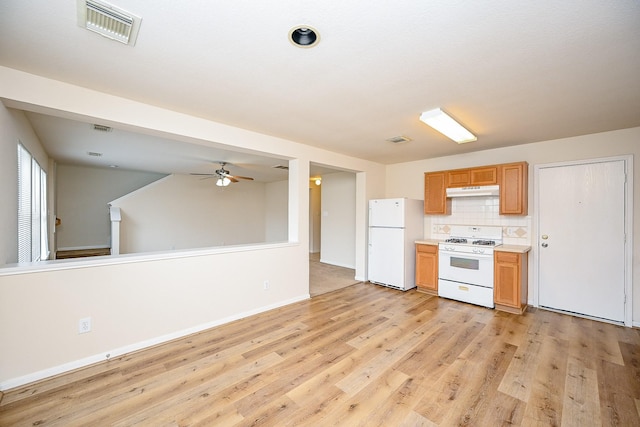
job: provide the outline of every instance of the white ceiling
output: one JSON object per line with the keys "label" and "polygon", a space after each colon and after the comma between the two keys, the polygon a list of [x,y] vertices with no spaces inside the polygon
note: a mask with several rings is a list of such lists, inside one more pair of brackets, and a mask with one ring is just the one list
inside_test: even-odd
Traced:
{"label": "white ceiling", "polygon": [[[0,4],[0,64],[17,69],[204,118],[386,164],[416,160],[624,128],[640,126],[640,3],[636,0],[488,1],[441,0],[373,1],[289,0],[267,1],[230,0],[181,2],[170,0],[109,0],[112,4],[143,18],[136,46],[125,46],[78,27],[75,0],[3,0]],[[88,146],[100,137],[82,132],[74,122],[32,114],[28,117],[54,159],[94,150]],[[418,121],[420,112],[441,106],[479,137],[477,141],[459,146]],[[119,142],[123,152],[114,152],[114,165],[140,155],[138,161],[180,171],[193,170],[194,165],[176,155],[172,164],[144,144],[138,149],[131,148],[151,137],[122,133],[128,140]],[[296,48],[287,38],[290,28],[308,24],[320,32],[320,44],[310,49]],[[191,154],[200,161],[227,160],[238,163],[261,162],[229,153],[200,152],[197,146]],[[396,146],[384,140],[401,134],[413,140]],[[172,141],[150,142],[170,146]]]}

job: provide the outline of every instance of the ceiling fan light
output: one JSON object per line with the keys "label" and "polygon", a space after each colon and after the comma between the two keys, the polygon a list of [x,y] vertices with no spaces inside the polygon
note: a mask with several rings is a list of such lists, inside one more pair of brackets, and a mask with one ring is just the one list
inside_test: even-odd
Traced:
{"label": "ceiling fan light", "polygon": [[225,177],[219,177],[216,182],[216,186],[223,187],[224,187],[228,186],[231,182],[231,180],[229,178]]}
{"label": "ceiling fan light", "polygon": [[431,127],[459,144],[476,141],[477,137],[470,132],[439,108],[421,113],[420,120]]}

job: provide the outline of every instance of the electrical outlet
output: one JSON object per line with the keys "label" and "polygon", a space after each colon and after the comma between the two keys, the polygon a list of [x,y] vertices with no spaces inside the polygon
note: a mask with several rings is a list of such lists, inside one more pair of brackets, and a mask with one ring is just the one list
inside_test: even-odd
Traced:
{"label": "electrical outlet", "polygon": [[263,289],[265,290],[269,290],[269,287],[270,285],[268,280],[265,280],[263,283]]}
{"label": "electrical outlet", "polygon": [[86,317],[88,318],[83,318],[79,320],[78,329],[78,333],[80,334],[87,333],[91,331],[91,317]]}

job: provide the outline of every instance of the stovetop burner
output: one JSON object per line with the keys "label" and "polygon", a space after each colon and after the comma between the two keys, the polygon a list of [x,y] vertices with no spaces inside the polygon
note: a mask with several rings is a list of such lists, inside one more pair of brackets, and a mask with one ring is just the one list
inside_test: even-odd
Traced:
{"label": "stovetop burner", "polygon": [[496,245],[496,242],[492,240],[476,240],[471,243],[474,245],[479,245],[492,246]]}
{"label": "stovetop burner", "polygon": [[[448,238],[441,243],[446,244],[446,250],[464,251],[468,249],[470,251],[482,251],[482,253],[489,253],[493,248],[502,244],[502,227],[498,226],[475,226],[453,225],[452,224]],[[485,247],[481,250],[479,246]]]}
{"label": "stovetop burner", "polygon": [[465,238],[450,238],[444,241],[447,243],[458,243],[463,244],[468,243],[467,239]]}

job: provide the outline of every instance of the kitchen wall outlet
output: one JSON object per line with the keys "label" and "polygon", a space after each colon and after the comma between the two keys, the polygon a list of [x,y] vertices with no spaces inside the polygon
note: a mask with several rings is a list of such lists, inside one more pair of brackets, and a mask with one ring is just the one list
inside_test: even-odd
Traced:
{"label": "kitchen wall outlet", "polygon": [[91,331],[91,317],[87,317],[79,320],[78,329],[78,333],[80,334],[87,333]]}
{"label": "kitchen wall outlet", "polygon": [[263,289],[265,290],[269,290],[270,285],[268,280],[265,280],[263,283]]}

